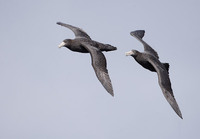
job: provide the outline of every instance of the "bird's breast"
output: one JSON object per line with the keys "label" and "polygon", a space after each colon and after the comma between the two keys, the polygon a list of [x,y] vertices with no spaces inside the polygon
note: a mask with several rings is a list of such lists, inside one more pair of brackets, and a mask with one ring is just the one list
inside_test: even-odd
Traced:
{"label": "bird's breast", "polygon": [[88,53],[88,52],[81,43],[81,40],[75,40],[77,39],[74,40],[66,47],[72,51],[77,52],[84,53]]}

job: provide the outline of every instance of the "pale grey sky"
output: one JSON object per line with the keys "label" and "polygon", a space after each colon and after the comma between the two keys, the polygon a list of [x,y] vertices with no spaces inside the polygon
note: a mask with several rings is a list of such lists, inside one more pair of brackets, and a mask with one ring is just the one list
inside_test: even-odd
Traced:
{"label": "pale grey sky", "polygon": [[[157,0],[142,0],[138,1],[134,0],[128,0],[112,1],[104,0],[99,1],[85,0],[57,0],[53,1],[41,0],[20,0],[16,1],[12,0],[0,0],[0,17],[1,21],[0,32],[1,41],[0,42],[0,85],[0,138],[3,139],[53,139],[57,138],[62,139],[138,139],[175,139],[179,138],[184,139],[196,139],[200,138],[200,107],[200,95],[198,87],[200,81],[199,77],[200,65],[199,59],[200,41],[200,19],[199,15],[200,11],[200,2],[197,0],[167,0],[163,1]],[[90,55],[72,52],[65,48],[59,49],[58,44],[63,40],[67,38],[74,38],[74,34],[68,29],[57,25],[56,21],[61,21],[84,29],[90,36],[94,40],[116,46],[119,50],[110,52],[104,53],[107,59],[108,69],[113,85],[115,96],[114,98],[106,92],[96,77],[93,69],[91,63]],[[165,99],[158,84],[157,75],[141,67],[133,58],[125,56],[125,52],[134,49],[143,51],[143,46],[134,38],[130,36],[130,32],[138,29],[144,29],[146,32],[144,39],[149,44],[158,52],[161,62],[170,62],[170,77],[175,97],[183,114],[183,121],[178,117]]]}

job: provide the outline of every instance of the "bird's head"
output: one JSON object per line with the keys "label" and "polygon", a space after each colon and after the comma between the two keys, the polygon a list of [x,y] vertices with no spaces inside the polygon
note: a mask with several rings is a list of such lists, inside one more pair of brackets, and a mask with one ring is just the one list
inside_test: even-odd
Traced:
{"label": "bird's head", "polygon": [[61,41],[61,45],[60,43],[59,48],[64,47],[68,47],[71,43],[72,40],[70,39],[65,39],[65,41],[64,39],[62,43]]}
{"label": "bird's head", "polygon": [[125,53],[127,57],[128,56],[133,56],[134,57],[138,55],[139,53],[140,52],[136,50],[132,50],[130,51]]}

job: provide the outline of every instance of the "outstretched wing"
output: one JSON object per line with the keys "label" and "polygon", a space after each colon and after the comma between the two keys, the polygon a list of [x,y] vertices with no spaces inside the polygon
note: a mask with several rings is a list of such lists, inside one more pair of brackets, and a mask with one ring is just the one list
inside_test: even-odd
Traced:
{"label": "outstretched wing", "polygon": [[158,77],[158,81],[164,95],[168,102],[180,118],[182,118],[182,115],[178,105],[173,94],[172,88],[171,87],[171,83],[169,77],[169,75],[166,69],[162,63],[157,59],[155,57],[149,56],[147,59],[153,66],[155,69],[157,73]]}
{"label": "outstretched wing", "polygon": [[145,52],[150,54],[154,56],[159,59],[159,57],[156,51],[152,48],[142,39],[145,33],[145,31],[143,30],[135,30],[137,31],[133,31],[130,33],[131,35],[132,36],[139,40],[143,45],[144,46],[144,50]]}
{"label": "outstretched wing", "polygon": [[96,75],[98,79],[101,83],[103,86],[107,91],[109,93],[113,96],[114,96],[113,90],[110,78],[108,72],[107,68],[106,59],[103,53],[98,49],[94,47],[87,43],[82,43],[83,47],[87,49],[90,53],[92,61],[92,65],[96,74]]}
{"label": "outstretched wing", "polygon": [[84,38],[91,39],[89,35],[84,31],[81,29],[77,27],[75,27],[71,25],[60,22],[57,22],[57,24],[62,26],[66,27],[74,32],[76,38]]}

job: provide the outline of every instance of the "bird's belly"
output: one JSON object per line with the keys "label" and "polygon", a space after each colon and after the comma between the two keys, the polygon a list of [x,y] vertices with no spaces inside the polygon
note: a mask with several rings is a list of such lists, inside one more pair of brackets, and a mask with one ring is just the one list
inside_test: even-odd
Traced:
{"label": "bird's belly", "polygon": [[70,48],[68,47],[71,51],[83,53],[89,53],[84,47],[80,45],[75,45],[77,46],[71,46]]}
{"label": "bird's belly", "polygon": [[139,64],[143,67],[153,72],[156,72],[155,68],[151,65],[152,64],[146,61],[142,61],[142,63],[140,60]]}

